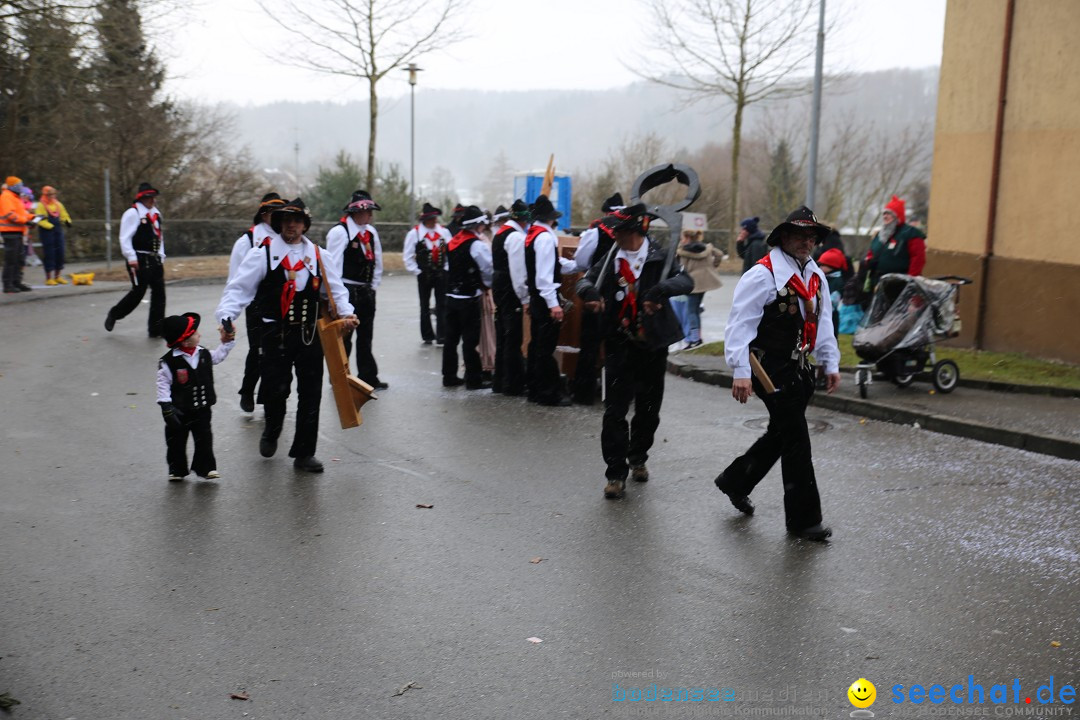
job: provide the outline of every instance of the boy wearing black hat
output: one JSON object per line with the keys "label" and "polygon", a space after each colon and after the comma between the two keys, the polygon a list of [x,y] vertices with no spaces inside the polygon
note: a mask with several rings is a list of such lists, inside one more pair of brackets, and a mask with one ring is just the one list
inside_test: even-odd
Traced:
{"label": "boy wearing black hat", "polygon": [[494,236],[491,249],[493,269],[492,290],[496,308],[495,324],[496,330],[496,352],[493,391],[512,396],[523,396],[525,388],[525,370],[521,347],[523,339],[522,308],[528,301],[528,292],[525,280],[524,242],[530,216],[527,204],[522,199],[516,199],[508,210],[503,224]]}
{"label": "boy wearing black hat", "polygon": [[[480,341],[481,315],[481,299],[484,288],[492,286],[492,253],[487,243],[481,241],[478,233],[486,229],[489,223],[488,215],[475,205],[465,208],[460,220],[462,230],[449,242],[446,306],[446,333],[442,365],[443,387],[452,387],[464,384],[468,390],[486,389],[492,386],[483,380],[481,360],[477,347]],[[460,340],[465,367],[465,379],[457,376],[458,364],[457,345]]]}
{"label": "boy wearing black hat", "polygon": [[[453,237],[449,231],[438,222],[441,210],[425,202],[419,215],[419,223],[406,234],[403,245],[403,262],[406,270],[417,277],[420,306],[420,329],[423,343],[428,346],[434,341],[441,346],[444,338],[443,324],[444,320],[445,286],[447,263],[447,245]],[[436,322],[434,333],[432,329],[430,303],[434,293]]]}
{"label": "boy wearing black hat", "polygon": [[[667,257],[664,251],[647,236],[649,216],[643,203],[616,211],[600,221],[601,230],[614,239],[616,247],[597,260],[584,278],[578,282],[577,291],[589,310],[600,313],[605,347],[605,408],[601,438],[602,452],[606,466],[605,498],[616,499],[623,496],[628,475],[640,483],[650,479],[646,464],[660,418],[669,345],[683,338],[681,326],[665,299],[692,291],[694,281],[675,263],[664,273]],[[635,416],[630,424],[625,420],[632,402]]]}
{"label": "boy wearing black hat", "polygon": [[[579,404],[588,405],[594,404],[596,398],[597,378],[596,366],[600,348],[602,331],[598,314],[587,312],[581,317],[580,347],[573,384],[573,401]],[[589,228],[581,234],[579,244],[574,257],[577,272],[587,273],[594,263],[604,258],[614,242],[613,238],[609,230],[601,224],[602,217],[625,209],[625,203],[620,193],[616,192],[602,203],[602,215],[591,223]]]}
{"label": "boy wearing black hat", "polygon": [[789,533],[805,539],[825,541],[833,532],[823,523],[804,410],[815,389],[814,368],[808,357],[811,353],[823,364],[827,392],[832,393],[841,383],[838,368],[840,355],[832,325],[832,312],[826,276],[811,258],[812,249],[831,231],[806,207],[798,208],[768,236],[769,253],[743,275],[737,284],[725,333],[725,358],[734,375],[732,396],[742,404],[756,391],[768,410],[770,418],[766,433],[717,477],[714,482],[740,512],[752,516],[755,508],[748,496],[779,459],[782,466],[786,523]]}
{"label": "boy wearing black hat", "polygon": [[[533,222],[525,238],[525,254],[529,295],[530,339],[527,362],[528,397],[531,402],[549,406],[570,406],[570,399],[564,396],[561,388],[559,368],[554,356],[564,315],[559,294],[562,279],[563,263],[558,256],[558,243],[554,231],[555,223],[562,215],[553,205],[546,195],[539,195],[531,208]],[[566,260],[567,270],[573,271],[573,261]]]}
{"label": "boy wearing black hat", "polygon": [[328,260],[332,260],[344,283],[360,324],[355,332],[346,333],[343,339],[347,357],[351,353],[354,333],[356,337],[356,351],[357,377],[377,389],[385,389],[389,385],[378,378],[378,366],[372,351],[373,328],[376,311],[376,294],[383,272],[383,255],[378,232],[371,223],[373,211],[382,209],[365,190],[356,190],[343,211],[346,215],[325,235]]}
{"label": "boy wearing black hat", "polygon": [[198,331],[200,316],[194,313],[186,313],[180,316],[166,317],[162,323],[162,335],[170,350],[160,358],[157,376],[157,401],[161,408],[164,421],[169,481],[182,481],[189,473],[186,449],[189,433],[195,443],[190,469],[200,477],[208,479],[220,479],[214,455],[211,425],[212,407],[216,402],[213,375],[213,366],[225,360],[234,345],[235,335],[220,329],[221,345],[213,352],[198,344],[201,338]]}
{"label": "boy wearing black hat", "polygon": [[263,240],[256,250],[246,255],[236,273],[227,283],[215,315],[223,325],[237,317],[243,309],[254,302],[263,326],[261,338],[261,399],[264,405],[266,420],[259,447],[262,457],[272,457],[276,452],[295,372],[298,398],[294,439],[289,454],[298,470],[322,473],[324,465],[315,458],[321,402],[324,359],[316,324],[319,313],[323,286],[333,296],[338,314],[350,330],[359,324],[334,263],[323,263],[319,248],[303,235],[310,227],[311,219],[303,200],[298,198],[273,209],[271,226],[275,234]]}
{"label": "boy wearing black hat", "polygon": [[127,269],[132,285],[131,290],[114,306],[109,310],[104,324],[107,331],[111,332],[116,322],[131,313],[140,303],[147,289],[152,290],[148,319],[148,336],[157,337],[161,334],[160,324],[164,317],[166,300],[163,267],[165,255],[162,231],[162,217],[155,203],[159,192],[148,183],[144,182],[139,185],[132,207],[125,211],[120,222],[119,237],[120,249],[127,262]]}
{"label": "boy wearing black hat", "polygon": [[[274,191],[264,195],[254,216],[252,226],[236,240],[230,256],[229,279],[235,276],[244,257],[253,249],[275,233],[269,224],[273,209],[284,204],[284,200]],[[255,408],[255,393],[259,380],[259,350],[262,322],[252,305],[245,308],[245,323],[249,348],[245,360],[245,366],[240,392],[240,406],[242,411],[252,413]]]}

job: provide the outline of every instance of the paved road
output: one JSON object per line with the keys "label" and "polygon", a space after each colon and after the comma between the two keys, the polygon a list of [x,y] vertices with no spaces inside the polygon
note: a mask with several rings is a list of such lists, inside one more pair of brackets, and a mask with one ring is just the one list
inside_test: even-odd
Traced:
{"label": "paved road", "polygon": [[[145,307],[107,335],[100,323],[115,293],[0,308],[0,398],[4,407],[0,587],[0,689],[23,701],[14,718],[621,718],[640,708],[682,718],[693,703],[632,705],[612,701],[612,685],[732,688],[736,702],[709,704],[715,712],[808,706],[831,718],[850,712],[845,688],[862,675],[878,685],[877,717],[906,715],[925,707],[889,703],[892,685],[1021,682],[1024,694],[1049,681],[1077,685],[1080,464],[817,410],[811,412],[823,504],[837,535],[830,545],[807,544],[784,536],[779,470],[759,488],[757,517],[741,519],[710,483],[724,463],[756,438],[765,414],[761,404],[737,406],[724,391],[670,377],[650,482],[616,503],[601,498],[600,408],[535,408],[518,400],[440,388],[437,350],[419,345],[411,278],[390,277],[381,291],[376,333],[383,378],[391,384],[357,430],[338,430],[331,401],[324,402],[319,455],[329,466],[323,476],[297,476],[286,458],[261,459],[256,449],[261,423],[235,407],[243,349],[218,368],[215,430],[221,482],[168,484],[159,411],[153,401],[154,360],[164,349],[144,336]],[[221,287],[170,288],[169,311],[213,312]]]}

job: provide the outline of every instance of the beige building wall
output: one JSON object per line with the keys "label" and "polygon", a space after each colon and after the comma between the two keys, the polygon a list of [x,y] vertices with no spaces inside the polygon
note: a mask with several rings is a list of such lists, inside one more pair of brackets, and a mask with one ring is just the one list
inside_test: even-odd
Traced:
{"label": "beige building wall", "polygon": [[[1080,192],[1080,33],[1080,0],[1015,0],[992,255],[986,279],[987,301],[984,322],[984,349],[1015,351],[1080,362],[1080,333],[1063,331],[1064,309],[1080,305],[1080,244],[1074,209]],[[982,280],[980,257],[984,252],[992,187],[991,175],[1008,0],[948,0],[936,126],[929,229],[928,275],[954,273]],[[977,284],[962,290],[961,306],[965,329],[961,344],[973,343],[979,292]]]}

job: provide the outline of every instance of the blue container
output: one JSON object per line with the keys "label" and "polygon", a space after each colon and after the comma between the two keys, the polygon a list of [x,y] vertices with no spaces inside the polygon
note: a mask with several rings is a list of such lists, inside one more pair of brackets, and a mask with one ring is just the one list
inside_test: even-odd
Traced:
{"label": "blue container", "polygon": [[[556,173],[553,180],[551,192],[549,198],[556,209],[562,213],[562,217],[558,221],[558,226],[565,229],[570,227],[571,215],[572,192],[571,177],[566,174]],[[521,174],[514,177],[514,198],[523,200],[528,203],[533,203],[541,193],[543,182],[543,173],[537,174]]]}

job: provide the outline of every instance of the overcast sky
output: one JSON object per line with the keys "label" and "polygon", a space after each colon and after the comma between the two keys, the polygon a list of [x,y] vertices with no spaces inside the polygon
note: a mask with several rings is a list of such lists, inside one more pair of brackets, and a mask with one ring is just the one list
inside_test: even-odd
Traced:
{"label": "overcast sky", "polygon": [[[469,22],[473,37],[418,60],[422,69],[417,90],[466,88],[500,90],[545,89],[594,89],[626,85],[637,79],[623,64],[633,58],[633,38],[639,38],[650,16],[636,0],[471,0]],[[310,73],[266,56],[287,47],[282,30],[265,16],[254,0],[197,3],[191,11],[177,11],[168,18],[146,18],[159,31],[158,50],[166,60],[171,76],[169,91],[180,97],[213,103],[223,101],[258,104],[275,99],[366,99],[367,89],[351,79]],[[840,22],[840,29],[826,39],[825,71],[870,71],[898,67],[924,67],[940,64],[946,0],[827,0],[827,12]],[[396,72],[379,85],[381,96],[390,97],[408,92],[405,72]]]}

